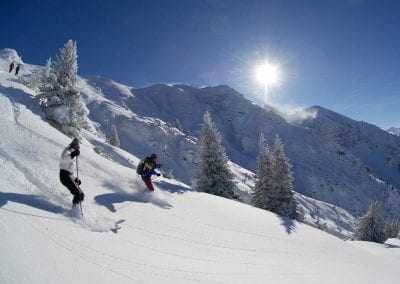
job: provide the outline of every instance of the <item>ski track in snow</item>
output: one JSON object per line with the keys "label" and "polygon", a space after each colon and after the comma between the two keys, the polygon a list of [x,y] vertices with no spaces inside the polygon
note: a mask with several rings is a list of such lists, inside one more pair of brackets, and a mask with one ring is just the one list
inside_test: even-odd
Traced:
{"label": "ski track in snow", "polygon": [[[114,274],[117,276],[136,282],[140,282],[139,280],[132,277],[121,272],[127,270],[131,272],[149,274],[169,278],[166,274],[151,272],[146,270],[177,272],[185,275],[189,274],[198,275],[209,275],[214,276],[218,275],[227,276],[255,276],[254,274],[238,273],[224,273],[201,271],[195,270],[173,269],[166,267],[141,263],[137,262],[112,254],[91,247],[86,244],[84,245],[79,243],[65,235],[60,234],[53,230],[48,226],[44,226],[38,222],[30,221],[26,218],[20,217],[21,220],[32,228],[38,233],[44,236],[48,241],[52,242],[70,254],[78,257],[89,263],[93,264]],[[209,263],[215,263],[224,264],[228,263],[237,265],[260,266],[267,266],[273,263],[250,263],[240,262],[218,261],[185,256],[155,249],[147,246],[139,245],[147,250],[155,251],[159,253],[186,259],[194,260]],[[139,268],[143,268],[148,269],[139,271],[116,265],[110,268],[110,265],[105,266],[101,260],[101,258],[106,258],[111,260],[113,264],[122,262],[128,265],[132,265]],[[178,279],[203,282],[200,279],[192,278],[182,276]],[[139,246],[128,240],[123,240],[130,245]],[[211,244],[206,244],[211,248],[216,248]],[[259,274],[256,276],[265,276],[268,274]],[[83,251],[87,251],[91,253],[86,255]],[[146,230],[140,229],[138,230],[143,232]],[[223,283],[214,281],[211,283]],[[132,228],[134,226],[128,226]]]}

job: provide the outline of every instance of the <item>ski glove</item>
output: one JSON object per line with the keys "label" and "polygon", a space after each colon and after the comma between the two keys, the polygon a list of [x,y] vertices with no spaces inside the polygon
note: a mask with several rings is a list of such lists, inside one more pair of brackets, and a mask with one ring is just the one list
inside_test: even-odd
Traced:
{"label": "ski glove", "polygon": [[81,185],[81,180],[77,178],[75,178],[74,182],[79,185]]}
{"label": "ski glove", "polygon": [[71,152],[70,156],[71,154],[71,158],[72,160],[75,156],[79,156],[80,154],[80,150],[78,149],[76,149],[72,152]]}
{"label": "ski glove", "polygon": [[155,174],[159,177],[162,175],[159,173]]}
{"label": "ski glove", "polygon": [[80,202],[84,201],[85,194],[81,191],[80,191],[78,195],[79,200]]}
{"label": "ski glove", "polygon": [[84,193],[81,191],[79,192],[77,193],[79,194],[74,195],[73,200],[72,199],[73,204],[78,204],[82,202],[83,200],[84,202],[84,197],[85,197]]}

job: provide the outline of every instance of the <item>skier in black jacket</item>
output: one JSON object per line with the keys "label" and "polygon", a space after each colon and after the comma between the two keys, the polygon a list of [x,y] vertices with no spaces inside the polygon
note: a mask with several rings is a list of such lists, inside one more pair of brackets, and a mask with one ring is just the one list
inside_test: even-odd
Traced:
{"label": "skier in black jacket", "polygon": [[80,144],[78,139],[74,138],[70,144],[64,149],[61,155],[60,166],[60,180],[63,185],[66,186],[73,196],[74,196],[72,202],[74,205],[79,203],[84,200],[84,194],[82,190],[81,190],[79,186],[82,182],[76,177],[74,177],[74,173],[76,169],[76,161],[75,157],[78,157],[80,154]]}

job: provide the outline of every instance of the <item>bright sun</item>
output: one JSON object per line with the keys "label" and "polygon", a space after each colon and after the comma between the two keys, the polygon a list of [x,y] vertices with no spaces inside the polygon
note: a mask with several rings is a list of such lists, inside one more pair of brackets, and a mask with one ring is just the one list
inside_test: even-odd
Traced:
{"label": "bright sun", "polygon": [[272,65],[268,63],[265,63],[257,68],[255,73],[257,81],[267,87],[278,84],[279,83],[281,78],[280,73],[279,67],[276,65]]}

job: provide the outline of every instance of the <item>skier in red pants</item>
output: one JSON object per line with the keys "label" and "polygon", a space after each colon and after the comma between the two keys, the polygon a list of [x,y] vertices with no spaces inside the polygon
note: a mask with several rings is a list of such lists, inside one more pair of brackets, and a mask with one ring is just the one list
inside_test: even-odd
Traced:
{"label": "skier in red pants", "polygon": [[157,155],[153,153],[150,157],[148,157],[144,160],[143,167],[140,174],[142,179],[146,185],[146,186],[150,191],[154,191],[154,187],[151,180],[151,176],[154,175],[160,176],[161,174],[157,172],[156,173],[156,169],[161,167],[162,165],[156,163]]}

